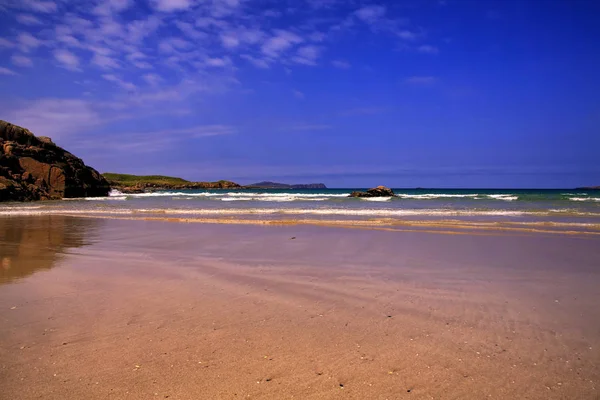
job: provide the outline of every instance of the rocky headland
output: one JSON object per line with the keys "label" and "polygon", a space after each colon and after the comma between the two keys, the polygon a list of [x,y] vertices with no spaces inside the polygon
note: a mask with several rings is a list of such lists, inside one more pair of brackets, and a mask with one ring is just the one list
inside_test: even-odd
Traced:
{"label": "rocky headland", "polygon": [[49,200],[67,198],[107,196],[110,189],[108,182],[94,169],[85,165],[81,159],[53,143],[50,138],[41,136],[37,137],[29,130],[5,121],[0,120],[0,201],[18,201]]}
{"label": "rocky headland", "polygon": [[125,174],[105,173],[103,175],[109,183],[111,187],[123,193],[140,193],[167,190],[204,189],[239,189],[243,187],[238,184],[230,181],[222,180],[214,182],[194,182],[185,180],[181,178],[158,175],[149,175],[145,176]]}
{"label": "rocky headland", "polygon": [[373,197],[396,197],[396,196],[392,189],[388,188],[384,186],[376,186],[378,187],[369,189],[365,192],[356,191],[351,193],[348,197],[368,198]]}

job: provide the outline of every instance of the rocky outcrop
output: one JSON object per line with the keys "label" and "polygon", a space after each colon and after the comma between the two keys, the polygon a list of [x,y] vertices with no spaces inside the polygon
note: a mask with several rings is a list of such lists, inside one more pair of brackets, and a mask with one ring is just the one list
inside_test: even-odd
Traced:
{"label": "rocky outcrop", "polygon": [[111,187],[123,193],[138,193],[167,190],[205,189],[238,189],[242,187],[236,183],[230,181],[222,180],[214,182],[193,182],[177,177],[158,175],[137,175],[113,173],[108,172],[103,174],[104,178],[108,181]]}
{"label": "rocky outcrop", "polygon": [[391,189],[384,186],[379,186],[375,188],[369,189],[365,192],[356,191],[351,193],[348,197],[394,197],[396,196]]}
{"label": "rocky outcrop", "polygon": [[54,144],[49,137],[36,137],[29,130],[4,121],[0,120],[0,201],[24,201],[84,197],[96,197],[107,196],[110,189],[108,182],[95,170],[85,165],[81,159]]}
{"label": "rocky outcrop", "polygon": [[170,190],[206,189],[238,189],[242,187],[240,185],[230,181],[208,182],[191,182],[183,184],[167,184],[145,183],[138,183],[134,185],[122,185],[117,182],[109,181],[111,187],[123,193],[129,194],[132,193],[141,193],[157,191]]}

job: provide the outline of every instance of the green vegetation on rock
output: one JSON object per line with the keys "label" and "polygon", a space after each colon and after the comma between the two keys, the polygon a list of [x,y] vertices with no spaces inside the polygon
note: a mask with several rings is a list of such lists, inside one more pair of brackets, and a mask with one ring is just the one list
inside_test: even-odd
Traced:
{"label": "green vegetation on rock", "polygon": [[149,175],[145,176],[141,175],[136,175],[112,173],[103,173],[102,175],[110,182],[117,185],[130,186],[134,186],[138,184],[142,184],[171,185],[186,184],[191,182],[181,178],[158,175]]}
{"label": "green vegetation on rock", "polygon": [[194,182],[185,180],[181,178],[158,175],[139,176],[137,175],[110,173],[104,173],[103,175],[109,182],[112,187],[126,193],[133,193],[160,190],[181,189],[219,189],[240,188],[240,185],[230,181],[222,180],[215,182]]}

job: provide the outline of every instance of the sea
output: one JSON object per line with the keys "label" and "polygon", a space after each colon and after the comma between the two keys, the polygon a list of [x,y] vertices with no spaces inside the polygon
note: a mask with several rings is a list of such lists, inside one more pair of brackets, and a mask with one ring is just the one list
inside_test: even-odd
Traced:
{"label": "sea", "polygon": [[350,192],[365,188],[341,189],[283,189],[195,190],[159,191],[150,193],[126,194],[113,190],[109,197],[74,199],[28,203],[5,203],[0,206],[0,216],[51,215],[65,215],[106,218],[192,220],[229,221],[242,220],[291,222],[296,221],[342,221],[378,225],[413,223],[420,221],[439,222],[450,221],[473,224],[498,223],[553,226],[566,230],[590,230],[600,232],[600,190],[546,189],[393,189],[398,197],[362,198],[349,198]]}

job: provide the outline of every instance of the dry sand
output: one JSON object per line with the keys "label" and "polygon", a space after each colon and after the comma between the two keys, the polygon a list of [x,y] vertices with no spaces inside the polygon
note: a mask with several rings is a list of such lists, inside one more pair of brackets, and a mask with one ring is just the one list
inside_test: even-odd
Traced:
{"label": "dry sand", "polygon": [[373,231],[307,226],[268,227],[86,219],[49,217],[0,219],[0,258],[3,270],[0,283],[0,399],[238,399],[600,399],[600,242],[597,238],[555,235],[499,236],[442,235],[427,233]]}

